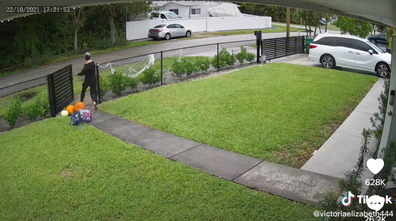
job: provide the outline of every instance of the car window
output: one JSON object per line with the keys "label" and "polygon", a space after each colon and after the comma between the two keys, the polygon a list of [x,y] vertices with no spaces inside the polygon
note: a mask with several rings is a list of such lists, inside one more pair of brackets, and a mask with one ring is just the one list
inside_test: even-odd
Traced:
{"label": "car window", "polygon": [[167,25],[162,24],[160,25],[158,25],[153,28],[162,28],[166,26]]}
{"label": "car window", "polygon": [[173,24],[171,24],[166,27],[168,28],[175,28],[175,25]]}
{"label": "car window", "polygon": [[322,38],[317,41],[313,42],[313,43],[325,45],[331,46],[334,45],[334,38],[332,37],[324,37]]}
{"label": "car window", "polygon": [[175,24],[176,28],[185,28],[181,25],[177,24],[176,25]]}
{"label": "car window", "polygon": [[159,18],[159,13],[152,13],[151,16],[151,18]]}
{"label": "car window", "polygon": [[170,19],[175,19],[179,18],[178,15],[177,15],[173,13],[166,13],[166,16]]}
{"label": "car window", "polygon": [[167,17],[163,14],[161,14],[161,19],[167,19]]}
{"label": "car window", "polygon": [[380,53],[388,53],[386,52],[380,48],[376,45],[367,40],[365,42],[373,48]]}
{"label": "car window", "polygon": [[358,40],[354,40],[354,44],[353,47],[354,49],[363,51],[368,52],[370,50],[372,50],[371,46],[370,46],[364,42]]}
{"label": "car window", "polygon": [[353,44],[353,40],[348,38],[335,38],[335,46],[344,47],[352,48]]}

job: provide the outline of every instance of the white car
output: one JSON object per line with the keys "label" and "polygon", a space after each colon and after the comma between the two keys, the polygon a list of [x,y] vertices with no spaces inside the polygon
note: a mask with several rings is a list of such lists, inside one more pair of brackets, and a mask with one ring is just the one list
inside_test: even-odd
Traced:
{"label": "white car", "polygon": [[386,77],[390,74],[391,60],[391,54],[384,51],[366,39],[363,39],[355,36],[331,34],[324,33],[326,34],[319,34],[310,45],[309,58],[312,61],[321,63],[324,68],[328,68],[341,67],[362,70],[372,72],[377,74],[381,77]]}

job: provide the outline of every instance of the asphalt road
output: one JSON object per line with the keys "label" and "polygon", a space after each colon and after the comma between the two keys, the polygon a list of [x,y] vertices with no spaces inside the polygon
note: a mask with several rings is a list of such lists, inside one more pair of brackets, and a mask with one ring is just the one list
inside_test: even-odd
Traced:
{"label": "asphalt road", "polygon": [[[158,44],[132,48],[99,54],[91,56],[96,63],[103,63],[141,55],[163,51],[187,47],[198,46],[208,44],[222,43],[226,42],[250,40],[255,40],[254,33],[247,35],[226,36],[196,39],[182,40],[184,41],[174,40]],[[45,76],[71,64],[73,68],[73,73],[80,72],[85,61],[82,55],[81,58],[74,59],[31,69],[15,74],[0,78],[0,88],[37,78]],[[263,39],[285,37],[285,33],[263,33]],[[291,33],[291,36],[297,36],[299,33]]]}

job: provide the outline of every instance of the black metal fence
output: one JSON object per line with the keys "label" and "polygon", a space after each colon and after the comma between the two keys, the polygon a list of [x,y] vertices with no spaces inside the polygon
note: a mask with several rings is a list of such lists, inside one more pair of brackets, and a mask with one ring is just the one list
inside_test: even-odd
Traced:
{"label": "black metal fence", "polygon": [[266,60],[269,61],[273,59],[279,58],[296,54],[300,53],[304,53],[305,45],[305,40],[304,36],[297,36],[295,37],[267,39],[263,39],[262,42],[261,47],[261,51],[262,61]]}
{"label": "black metal fence", "polygon": [[[158,52],[100,64],[98,64],[97,73],[97,79],[99,79],[99,92],[100,102],[110,100],[125,95],[150,88],[159,85],[163,85],[170,84],[185,80],[191,77],[197,77],[232,68],[242,67],[256,62],[256,49],[257,47],[255,39],[250,41],[239,41],[204,45],[177,49]],[[243,55],[237,56],[243,52]],[[118,86],[123,85],[123,87]]]}
{"label": "black metal fence", "polygon": [[48,93],[50,105],[50,109],[51,117],[55,117],[57,113],[58,113],[69,104],[74,101],[73,81],[72,70],[72,65],[63,68],[47,76],[48,84]]}
{"label": "black metal fence", "polygon": [[49,106],[48,97],[47,76],[42,77],[27,81],[2,88],[0,88],[0,133],[22,125],[24,125],[33,121],[48,117],[48,108]]}

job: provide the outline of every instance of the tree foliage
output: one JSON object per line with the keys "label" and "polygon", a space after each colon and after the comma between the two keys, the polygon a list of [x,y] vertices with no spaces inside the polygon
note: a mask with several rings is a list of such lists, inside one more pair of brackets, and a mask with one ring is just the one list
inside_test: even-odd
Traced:
{"label": "tree foliage", "polygon": [[[88,6],[73,9],[68,13],[44,13],[17,18],[0,23],[0,72],[10,70],[19,67],[24,67],[43,64],[49,61],[55,55],[74,53],[80,54],[86,50],[99,49],[105,49],[113,45],[120,45],[125,44],[126,22],[129,18],[137,19],[138,16],[143,17],[151,10],[150,7],[151,2],[136,2],[129,3],[95,6]],[[113,13],[113,22],[114,26],[110,26],[110,16],[112,11]]]}
{"label": "tree foliage", "polygon": [[370,23],[368,22],[359,20],[352,18],[341,16],[339,16],[337,21],[334,22],[335,26],[340,28],[340,30],[344,33],[348,33],[352,35],[358,36],[362,38],[366,38],[370,33],[372,31],[372,27]]}

